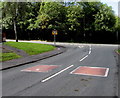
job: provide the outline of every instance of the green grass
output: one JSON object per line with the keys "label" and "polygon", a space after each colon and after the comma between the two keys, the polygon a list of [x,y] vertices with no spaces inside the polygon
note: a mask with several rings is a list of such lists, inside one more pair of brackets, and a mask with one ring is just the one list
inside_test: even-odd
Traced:
{"label": "green grass", "polygon": [[20,42],[6,42],[5,44],[16,48],[20,49],[24,51],[30,55],[34,55],[39,54],[45,52],[47,52],[55,49],[55,47],[51,45],[48,45],[36,43],[32,43]]}
{"label": "green grass", "polygon": [[120,48],[118,51],[119,55],[120,53]]}
{"label": "green grass", "polygon": [[15,53],[11,52],[9,53],[0,53],[0,61],[5,61],[14,59],[22,57],[18,55]]}

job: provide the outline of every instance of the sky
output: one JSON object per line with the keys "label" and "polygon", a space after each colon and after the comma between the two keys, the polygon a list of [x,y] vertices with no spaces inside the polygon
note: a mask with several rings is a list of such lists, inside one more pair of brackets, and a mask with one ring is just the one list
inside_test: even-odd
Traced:
{"label": "sky", "polygon": [[[115,15],[119,16],[118,15],[118,3],[120,0],[101,0],[101,2],[105,4],[105,2],[108,6],[112,6],[113,11],[114,9]],[[119,7],[120,7],[120,6],[119,5]]]}
{"label": "sky", "polygon": [[[115,15],[119,16],[118,15],[118,10],[119,12],[118,7],[118,3],[120,0],[97,0],[100,1],[103,3],[109,5],[107,6],[111,6],[115,13]],[[72,1],[70,0],[62,0],[63,1]],[[97,1],[95,0],[88,0],[91,1]],[[0,0],[0,1],[4,1],[5,0]],[[57,1],[61,1],[61,0],[57,0]],[[75,1],[79,1],[81,0],[77,0]],[[13,0],[11,0],[11,1],[12,1]],[[21,1],[22,1],[23,0],[21,0]],[[35,0],[33,0],[33,1],[34,1]],[[120,5],[119,6],[120,8]],[[120,15],[120,12],[119,13]],[[55,0],[55,1],[56,1],[56,0]]]}

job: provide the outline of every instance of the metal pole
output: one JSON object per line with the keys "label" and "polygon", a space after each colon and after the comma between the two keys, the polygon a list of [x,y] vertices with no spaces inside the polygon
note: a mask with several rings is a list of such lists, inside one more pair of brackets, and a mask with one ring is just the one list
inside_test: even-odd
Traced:
{"label": "metal pole", "polygon": [[54,33],[54,47],[56,44],[56,35]]}

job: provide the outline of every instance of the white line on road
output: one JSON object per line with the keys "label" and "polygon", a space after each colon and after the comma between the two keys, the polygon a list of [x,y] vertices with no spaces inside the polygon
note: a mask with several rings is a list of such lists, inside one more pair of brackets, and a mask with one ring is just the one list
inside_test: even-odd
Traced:
{"label": "white line on road", "polygon": [[71,72],[69,73],[72,74],[74,73],[72,72],[76,72],[74,71],[78,69],[82,66],[80,66],[78,67]]}
{"label": "white line on road", "polygon": [[78,46],[79,48],[83,48],[85,46]]}
{"label": "white line on road", "polygon": [[[87,55],[81,59],[80,58],[80,62],[84,60],[84,59],[88,57],[89,56]],[[87,54],[91,54],[92,49],[90,44],[89,48],[90,46],[89,51],[89,53]],[[80,47],[80,46],[79,45],[79,47]]]}
{"label": "white line on road", "polygon": [[90,44],[89,48],[90,46],[89,50],[89,54],[91,54],[91,51],[92,49]]}
{"label": "white line on road", "polygon": [[105,75],[106,78],[108,76],[109,68],[107,68]]}
{"label": "white line on road", "polygon": [[89,51],[89,54],[91,54],[91,51]]}
{"label": "white line on road", "polygon": [[89,51],[91,51],[91,46],[90,49]]}
{"label": "white line on road", "polygon": [[56,76],[65,71],[74,66],[75,65],[72,65],[60,71],[49,77],[41,81],[41,82],[45,82]]}
{"label": "white line on road", "polygon": [[69,73],[71,74],[82,75],[92,76],[103,77],[108,77],[104,75],[97,75],[89,74],[85,74],[81,73],[83,74],[73,73]]}
{"label": "white line on road", "polygon": [[81,61],[82,61],[89,56],[87,55],[80,60]]}

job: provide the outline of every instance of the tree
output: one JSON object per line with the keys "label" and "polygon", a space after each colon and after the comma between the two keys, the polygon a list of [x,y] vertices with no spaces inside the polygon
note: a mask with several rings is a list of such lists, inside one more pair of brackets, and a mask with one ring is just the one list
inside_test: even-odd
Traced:
{"label": "tree", "polygon": [[66,15],[67,19],[66,24],[69,30],[69,35],[67,35],[71,37],[69,38],[73,38],[69,40],[75,40],[76,38],[76,41],[80,41],[81,37],[80,39],[80,36],[82,32],[81,33],[82,29],[82,23],[83,19],[81,18],[83,18],[82,9],[80,5],[76,5],[75,3],[71,3],[71,5],[67,7],[67,11]]}
{"label": "tree", "polygon": [[[97,39],[93,41],[96,41],[106,43],[110,43],[110,42],[114,43],[115,41],[115,37],[116,39],[115,35],[114,31],[115,33],[115,27],[116,19],[113,11],[111,7],[107,6],[106,4],[102,4],[100,7],[99,12],[98,10],[97,14],[93,15],[95,16],[95,23],[94,21],[95,27],[95,32],[94,36],[95,34],[94,38]],[[109,39],[108,41],[108,37],[109,35]]]}
{"label": "tree", "polygon": [[100,9],[95,16],[95,25],[96,23],[95,27],[97,31],[98,30],[99,32],[99,30],[112,31],[113,30],[115,26],[116,20],[114,13],[112,10],[112,8],[107,6],[108,5],[104,4],[100,6],[102,7]]}
{"label": "tree", "polygon": [[31,30],[35,29],[34,25],[36,20],[37,20],[37,18],[41,4],[41,2],[36,2],[32,3],[29,3],[29,5],[28,9],[29,9],[28,13],[26,17],[26,21],[28,24],[28,25],[27,29],[33,31]]}
{"label": "tree", "polygon": [[9,22],[11,26],[13,23],[13,26],[15,34],[15,38],[16,42],[18,42],[17,29],[17,24],[18,18],[23,18],[24,15],[25,17],[25,12],[27,8],[25,7],[27,7],[25,2],[3,2],[2,5],[2,10],[3,14],[2,12],[3,18],[2,16],[3,20],[3,26],[7,24],[5,23],[9,24]]}
{"label": "tree", "polygon": [[83,42],[97,42],[101,42],[101,38],[102,38],[102,42],[104,42],[107,36],[112,36],[110,37],[112,38],[107,41],[113,40],[113,34],[115,37],[116,31],[114,30],[119,30],[119,26],[115,26],[116,20],[114,13],[112,10],[112,8],[100,2],[74,2],[70,1],[72,2],[64,2],[66,3],[60,2],[20,2],[6,2],[2,3],[3,17],[3,23],[3,27],[9,30],[12,28],[15,32],[16,36],[16,42],[18,39],[17,35],[18,35],[20,39],[31,39],[52,40],[51,30],[56,29],[58,30],[57,40],[60,41],[64,41]]}
{"label": "tree", "polygon": [[94,32],[95,34],[95,16],[93,15],[97,14],[98,10],[99,12],[100,6],[102,3],[98,2],[87,2],[88,1],[86,0],[86,2],[78,2],[79,6],[80,5],[82,9],[83,18],[82,16],[83,20],[82,25],[83,31],[84,41],[89,42],[87,41],[91,41],[91,39]]}
{"label": "tree", "polygon": [[47,28],[48,29],[56,29],[60,28],[61,24],[64,20],[65,17],[64,12],[64,7],[58,2],[42,2],[41,5],[39,12],[39,14],[37,18],[35,26],[39,27],[39,28],[43,29]]}
{"label": "tree", "polygon": [[[63,5],[59,2],[42,2],[40,8],[37,18],[37,20],[35,22],[34,28],[39,29],[40,31],[41,36],[44,36],[44,38],[42,39],[46,38],[44,39],[52,40],[51,37],[52,37],[51,34],[52,30],[55,29],[59,31],[57,32],[62,32],[57,35],[58,40],[63,33],[65,26],[65,9]],[[61,37],[60,41],[62,39]],[[47,35],[45,36],[43,35]]]}

